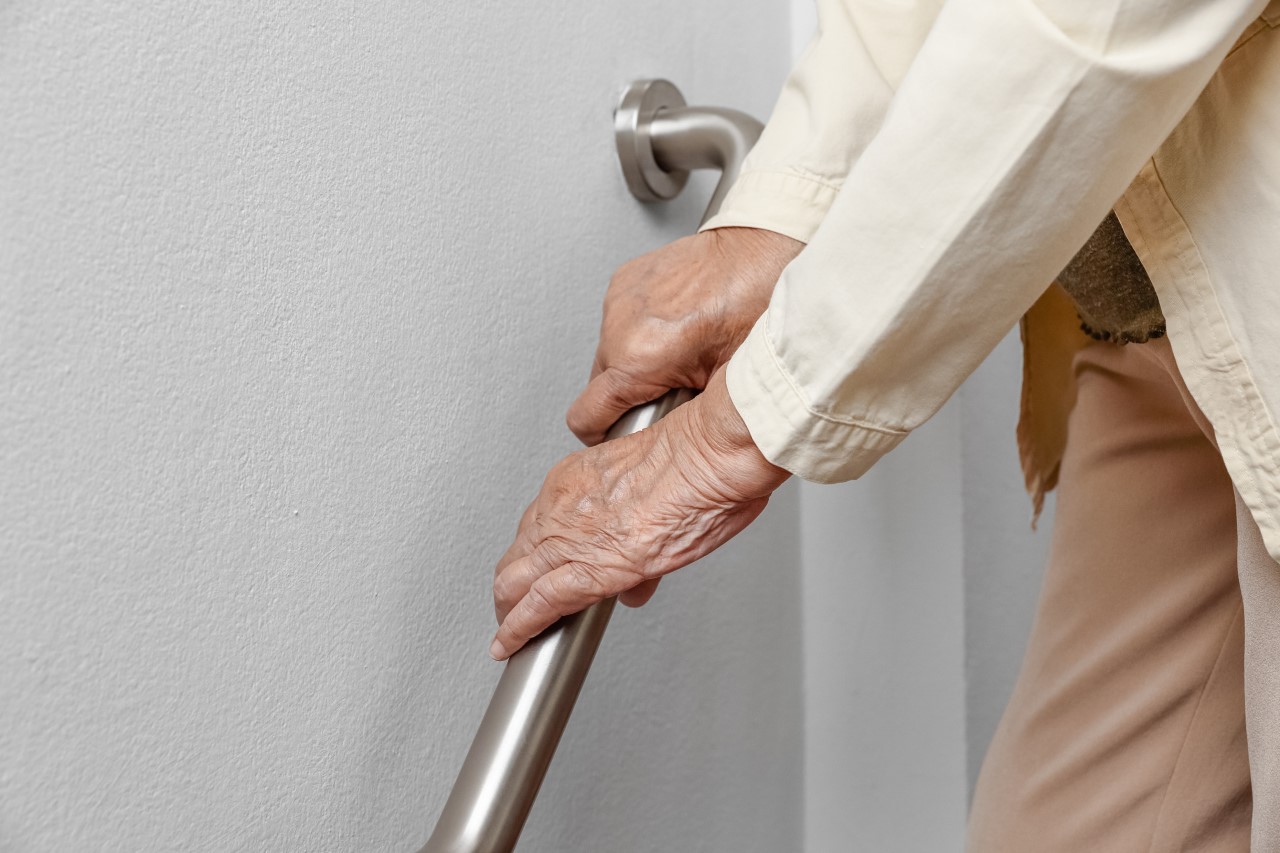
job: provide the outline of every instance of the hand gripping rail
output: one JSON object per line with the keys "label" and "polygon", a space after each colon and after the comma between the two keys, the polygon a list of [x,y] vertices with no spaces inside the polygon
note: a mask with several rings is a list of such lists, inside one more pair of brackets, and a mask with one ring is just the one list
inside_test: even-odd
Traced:
{"label": "hand gripping rail", "polygon": [[[559,622],[514,654],[508,661],[433,834],[419,853],[510,853],[515,846],[607,626],[615,601],[611,598]],[[763,125],[745,113],[712,107],[687,107],[678,89],[666,80],[642,80],[629,85],[614,116],[619,157],[629,190],[642,201],[666,200],[679,195],[692,169],[715,168],[722,174],[702,221],[715,214]],[[609,431],[608,439],[639,432],[694,396],[693,390],[677,389],[624,415]]]}

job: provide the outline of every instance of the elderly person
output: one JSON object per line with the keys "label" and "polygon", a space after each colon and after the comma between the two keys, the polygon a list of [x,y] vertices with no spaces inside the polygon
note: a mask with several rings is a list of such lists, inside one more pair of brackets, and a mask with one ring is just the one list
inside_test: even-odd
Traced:
{"label": "elderly person", "polygon": [[[593,377],[567,416],[571,429],[590,446],[555,466],[497,569],[494,594],[500,623],[492,654],[503,659],[559,618],[611,595],[638,606],[662,576],[715,549],[750,523],[789,474],[824,483],[855,479],[935,412],[1020,317],[1027,358],[1019,445],[1033,500],[1059,486],[1055,533],[1039,611],[1018,685],[984,765],[969,822],[972,851],[1249,851],[1280,851],[1280,492],[1280,285],[1280,1],[1252,0],[822,0],[820,33],[788,80],[767,128],[720,212],[702,231],[623,266],[610,285]],[[620,413],[678,386],[706,390],[646,432],[598,444]]]}

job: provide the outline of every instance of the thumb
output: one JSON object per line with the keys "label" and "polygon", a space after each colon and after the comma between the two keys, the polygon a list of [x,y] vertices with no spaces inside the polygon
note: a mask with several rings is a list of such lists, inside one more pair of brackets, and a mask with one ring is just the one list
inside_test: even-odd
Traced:
{"label": "thumb", "polygon": [[649,382],[640,382],[613,368],[607,368],[592,379],[570,407],[566,416],[566,422],[570,430],[585,444],[594,445],[603,441],[608,430],[621,416],[634,407],[654,400],[671,390],[671,386]]}

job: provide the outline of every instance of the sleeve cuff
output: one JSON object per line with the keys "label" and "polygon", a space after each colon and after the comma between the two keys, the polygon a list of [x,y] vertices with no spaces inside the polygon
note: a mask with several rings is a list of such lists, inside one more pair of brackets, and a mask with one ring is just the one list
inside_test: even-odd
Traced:
{"label": "sleeve cuff", "polygon": [[906,437],[907,432],[883,428],[816,411],[809,405],[793,379],[780,362],[768,338],[766,323],[767,311],[728,363],[726,377],[729,394],[758,448],[770,462],[806,480],[822,483],[836,483],[858,478]]}
{"label": "sleeve cuff", "polygon": [[751,227],[773,231],[807,244],[822,221],[835,198],[839,188],[838,184],[788,171],[747,171],[740,176],[729,191],[719,212],[701,227],[700,231],[723,227]]}

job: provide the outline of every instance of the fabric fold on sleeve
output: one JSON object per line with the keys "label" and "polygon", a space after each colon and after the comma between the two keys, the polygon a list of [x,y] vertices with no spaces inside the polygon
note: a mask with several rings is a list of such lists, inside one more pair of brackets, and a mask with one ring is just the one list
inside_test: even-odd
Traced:
{"label": "fabric fold on sleeve", "polygon": [[733,185],[718,213],[705,223],[700,230],[708,230],[725,227],[751,227],[773,231],[806,244],[818,228],[836,196],[839,186],[826,180],[782,172],[756,171],[744,175]]}
{"label": "fabric fold on sleeve", "polygon": [[727,367],[726,380],[730,395],[760,451],[770,462],[810,481],[832,483],[858,478],[906,437],[906,431],[838,419],[815,411],[777,357],[762,318],[752,330]]}
{"label": "fabric fold on sleeve", "polygon": [[827,482],[856,478],[906,434],[932,416],[1044,291],[1201,92],[1244,27],[1260,13],[1266,0],[1114,0],[1105,4],[1082,4],[1075,0],[950,0],[942,9],[871,141],[862,149],[808,245],[783,272],[765,314],[729,364],[730,395],[767,458],[805,479]]}
{"label": "fabric fold on sleeve", "polygon": [[765,228],[807,243],[830,208],[845,177],[882,122],[894,91],[929,30],[943,0],[901,0],[889,5],[880,0],[817,0],[819,30],[785,82],[763,134],[750,153],[719,214],[703,225],[701,230],[732,226]]}

